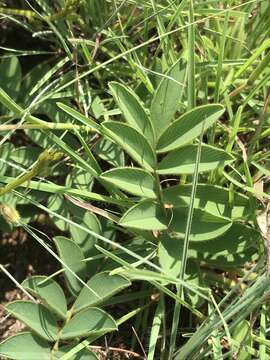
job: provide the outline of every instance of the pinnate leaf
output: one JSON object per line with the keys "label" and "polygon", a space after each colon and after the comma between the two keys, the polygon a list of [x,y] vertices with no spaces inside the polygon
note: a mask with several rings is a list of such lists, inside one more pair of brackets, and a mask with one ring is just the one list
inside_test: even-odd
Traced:
{"label": "pinnate leaf", "polygon": [[[221,217],[216,216],[208,213],[200,209],[194,209],[192,220],[192,224],[189,238],[191,242],[192,241],[201,241],[210,240],[215,238],[221,235],[227,231],[231,227],[232,223],[229,219]],[[170,230],[174,233],[176,237],[184,238],[185,233],[188,214],[188,207],[180,207],[172,210],[172,219],[170,222]]]}
{"label": "pinnate leaf", "polygon": [[146,112],[137,96],[133,91],[122,84],[115,82],[111,82],[109,85],[115,100],[122,112],[127,122],[133,127],[144,135],[149,141],[153,145],[155,140],[154,137],[154,132],[149,118]]}
{"label": "pinnate leaf", "polygon": [[[54,239],[59,255],[62,261],[77,275],[81,278],[84,278],[86,273],[86,265],[84,261],[83,263],[84,258],[84,254],[80,248],[76,243],[69,239],[65,237],[61,236],[55,236]],[[82,286],[81,282],[71,273],[69,269],[66,268],[65,272],[65,276],[67,281],[68,286],[72,293],[77,294],[81,290]]]}
{"label": "pinnate leaf", "polygon": [[152,170],[156,167],[156,162],[155,155],[152,148],[146,138],[139,132],[135,129],[129,125],[118,122],[112,121],[108,121],[104,123],[103,122],[102,126],[105,133],[108,136],[125,150],[129,154],[131,158],[147,170]]}
{"label": "pinnate leaf", "polygon": [[[86,348],[85,348],[77,352],[75,353],[77,354],[71,355],[69,353],[68,358],[70,360],[99,360],[99,359],[95,353],[90,350]],[[64,346],[59,349],[55,354],[54,352],[54,358],[55,360],[59,359],[61,360],[62,357],[72,351],[76,345],[67,345],[69,346]]]}
{"label": "pinnate leaf", "polygon": [[153,176],[148,172],[144,170],[139,168],[124,167],[122,168],[117,168],[104,172],[101,176],[102,179],[107,181],[123,190],[128,192],[134,195],[149,198],[156,198],[155,187],[155,180]]}
{"label": "pinnate leaf", "polygon": [[[188,145],[179,149],[178,149],[171,152],[166,156],[162,159],[158,166],[158,173],[162,175],[170,175],[193,174],[196,165],[197,147],[196,145]],[[208,145],[202,145],[201,152],[201,157],[198,172],[207,172],[211,171],[215,169],[221,165],[225,165],[233,161],[233,157],[229,154],[224,151]]]}
{"label": "pinnate leaf", "polygon": [[165,209],[161,205],[156,202],[149,200],[145,200],[135,205],[128,210],[122,217],[119,222],[119,225],[127,227],[145,230],[163,230],[167,229],[168,220],[167,215]]}
{"label": "pinnate leaf", "polygon": [[31,329],[40,336],[46,340],[51,341],[56,340],[58,331],[57,319],[44,305],[40,304],[33,303],[28,301],[15,301],[10,303],[6,307],[7,311],[23,322]]}
{"label": "pinnate leaf", "polygon": [[30,332],[23,332],[12,336],[0,343],[0,356],[2,356],[16,360],[50,360],[50,347],[48,342],[35,335]]}
{"label": "pinnate leaf", "polygon": [[[223,216],[234,219],[243,218],[241,217],[248,216],[251,212],[249,198],[244,195],[219,186],[208,184],[198,184],[196,191],[194,205],[195,208],[199,208],[217,216]],[[177,185],[164,189],[162,195],[163,201],[167,206],[178,207],[189,206],[192,188],[192,184],[181,184],[181,186]]]}
{"label": "pinnate leaf", "polygon": [[95,291],[95,293],[91,292],[87,287],[84,287],[77,298],[73,306],[74,311],[77,312],[87,307],[96,305],[104,302],[118,292],[131,285],[130,281],[124,277],[120,275],[111,275],[107,272],[103,272],[97,274],[90,279],[87,283],[88,287]]}
{"label": "pinnate leaf", "polygon": [[61,339],[65,340],[70,338],[87,336],[91,335],[100,334],[110,331],[116,330],[117,326],[113,318],[109,314],[98,308],[92,307],[93,308],[88,308],[81,311],[74,315],[67,324],[63,327],[61,334]]}
{"label": "pinnate leaf", "polygon": [[186,65],[182,59],[181,59],[175,63],[163,78],[160,83],[156,91],[152,101],[150,110],[151,118],[152,123],[157,137],[164,131],[173,120],[174,115],[177,110],[183,94],[185,85],[186,71]]}
{"label": "pinnate leaf", "polygon": [[[154,201],[149,200],[145,200],[131,207],[122,217],[119,222],[119,225],[126,227],[144,230],[160,231],[168,229],[177,238],[183,238],[186,230],[186,225],[188,213],[188,206],[173,208],[166,208]],[[231,224],[232,224],[230,219],[213,215],[200,209],[194,209],[190,239],[192,241],[200,241],[209,240],[221,235],[230,228]]]}
{"label": "pinnate leaf", "polygon": [[256,230],[248,226],[238,223],[233,223],[229,230],[220,236],[210,241],[206,241],[198,243],[194,242],[190,245],[192,249],[196,249],[197,251],[202,252],[206,254],[215,254],[226,250],[228,254],[234,254],[241,253],[245,252],[248,248],[253,247],[258,247],[261,240],[261,234]]}
{"label": "pinnate leaf", "polygon": [[46,276],[33,276],[23,281],[22,286],[28,291],[35,296],[42,300],[46,306],[52,310],[62,318],[66,318],[67,309],[67,305],[64,293],[62,289],[57,282],[52,279],[46,279]]}
{"label": "pinnate leaf", "polygon": [[214,124],[217,120],[224,112],[224,107],[218,104],[211,104],[198,107],[184,114],[178,119],[171,124],[162,134],[158,142],[157,147],[158,152],[166,152],[174,150],[187,144],[191,142],[199,136],[201,135],[202,129],[205,131]]}

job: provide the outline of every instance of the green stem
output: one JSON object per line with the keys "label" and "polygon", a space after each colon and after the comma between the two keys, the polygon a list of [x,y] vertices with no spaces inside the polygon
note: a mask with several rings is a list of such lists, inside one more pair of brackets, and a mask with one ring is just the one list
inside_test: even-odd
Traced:
{"label": "green stem", "polygon": [[22,184],[28,181],[34,177],[38,175],[37,174],[34,168],[32,170],[26,173],[13,181],[2,188],[0,188],[0,196],[2,196],[10,192]]}
{"label": "green stem", "polygon": [[193,0],[190,0],[189,15],[189,22],[190,26],[188,28],[188,111],[196,106],[195,93],[196,95],[195,88],[195,38],[194,21],[194,17]]}
{"label": "green stem", "polygon": [[50,166],[53,162],[58,161],[62,157],[62,153],[53,152],[49,152],[46,150],[40,154],[35,164],[32,169],[21,176],[20,176],[13,181],[7,184],[4,188],[0,188],[0,196],[4,196],[3,195],[10,192],[15,189],[19,186],[26,182],[30,181],[33,177],[40,175],[46,174]]}
{"label": "green stem", "polygon": [[[118,206],[124,206],[129,207],[132,205],[132,201],[126,200],[116,199],[108,196],[97,193],[91,192],[86,190],[74,189],[52,183],[48,183],[37,181],[31,181],[27,180],[27,184],[21,183],[15,187],[21,186],[20,187],[47,192],[49,193],[66,194],[73,196],[77,196],[89,199],[95,201],[105,202],[109,204],[114,204]],[[15,180],[13,178],[4,176],[0,176],[0,181],[5,183],[9,183],[10,181]]]}
{"label": "green stem", "polygon": [[259,119],[259,123],[254,134],[251,139],[250,138],[247,154],[248,152],[248,159],[252,153],[253,155],[253,151],[257,141],[259,141],[261,137],[262,131],[264,127],[266,120],[267,122],[268,115],[267,111],[270,100],[270,91],[267,95],[262,113]]}
{"label": "green stem", "polygon": [[0,131],[24,130],[68,130],[75,131],[73,130],[82,131],[92,131],[92,130],[85,126],[81,125],[77,125],[66,123],[56,123],[44,122],[41,124],[27,124],[29,123],[23,124],[8,124],[0,125]]}
{"label": "green stem", "polygon": [[224,53],[226,37],[228,24],[229,17],[229,13],[228,10],[225,14],[224,24],[223,29],[222,36],[220,40],[220,44],[218,61],[217,72],[216,82],[215,89],[214,98],[214,102],[219,102],[220,90],[220,85],[222,78],[222,69],[224,57]]}
{"label": "green stem", "polygon": [[43,19],[35,12],[30,10],[26,10],[16,9],[10,8],[0,7],[0,13],[4,14],[9,15],[21,16],[26,18],[30,20],[33,20],[34,18]]}

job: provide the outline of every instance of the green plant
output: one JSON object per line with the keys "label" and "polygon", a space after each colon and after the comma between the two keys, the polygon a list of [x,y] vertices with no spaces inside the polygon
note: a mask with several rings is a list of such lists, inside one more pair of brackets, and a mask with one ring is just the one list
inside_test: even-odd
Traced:
{"label": "green plant", "polygon": [[[10,338],[1,344],[1,354],[5,356],[17,359],[22,358],[35,359],[40,358],[59,358],[68,352],[77,345],[81,337],[91,336],[94,340],[107,333],[117,329],[117,322],[106,312],[96,306],[102,304],[115,293],[130,285],[130,281],[119,275],[110,276],[105,272],[96,275],[87,282],[82,290],[78,292],[78,285],[75,284],[75,279],[70,277],[69,274],[66,275],[72,289],[77,291],[77,297],[75,302],[67,309],[67,303],[63,290],[53,279],[49,279],[44,276],[33,276],[22,283],[22,287],[42,302],[16,301],[11,303],[7,306],[7,310],[16,317],[25,323],[32,332],[27,332],[21,333]],[[55,239],[57,246],[63,250],[64,254],[62,254],[63,260],[68,264],[70,261],[70,247],[73,251],[72,268],[77,267],[77,273],[81,275],[83,270],[80,258],[79,247],[75,248],[75,244],[71,240],[61,237]],[[84,349],[78,353],[80,358],[97,359],[96,355],[89,350]]]}
{"label": "green plant", "polygon": [[[149,332],[148,358],[174,359],[238,356],[243,346],[246,358],[259,355],[254,342],[259,342],[261,358],[268,353],[265,330],[267,321],[266,307],[260,315],[256,313],[265,302],[269,289],[269,281],[259,260],[264,251],[263,240],[257,224],[257,198],[269,201],[269,193],[254,187],[256,181],[268,175],[269,150],[265,150],[265,141],[270,134],[267,128],[269,101],[268,82],[269,74],[266,14],[270,7],[263,0],[256,9],[253,2],[227,2],[221,10],[217,2],[115,1],[72,2],[58,1],[52,6],[40,0],[32,10],[3,7],[0,11],[15,22],[15,15],[26,19],[23,23],[27,30],[49,42],[52,49],[62,48],[52,64],[39,63],[27,73],[23,81],[20,63],[16,56],[3,57],[0,66],[12,79],[12,87],[5,79],[0,82],[1,119],[6,122],[0,128],[3,135],[1,142],[1,211],[8,221],[22,228],[59,262],[61,269],[50,277],[34,276],[24,281],[21,287],[32,300],[15,302],[6,306],[7,310],[26,324],[30,331],[10,338],[0,344],[0,354],[13,359],[35,359],[36,354],[28,352],[29,346],[45,358],[90,359],[97,357],[89,349],[93,343],[135,317],[135,328],[143,334]],[[35,229],[31,221],[39,219],[37,214],[46,212],[54,225],[68,237],[55,235],[52,248],[44,235]],[[41,158],[45,148],[63,156],[48,164],[44,173]],[[25,148],[7,141],[16,130],[22,130],[28,142]],[[179,328],[183,333],[186,325],[193,333],[190,340],[177,336]],[[251,313],[261,321],[260,334],[249,319]],[[247,16],[256,10],[265,23]],[[125,303],[125,312],[119,311],[112,306]],[[64,277],[63,290],[53,278],[60,275],[59,282]],[[135,22],[130,14],[133,10],[139,14]],[[26,355],[18,353],[17,348],[26,348]],[[255,29],[253,35],[247,36],[249,26]],[[260,122],[257,129],[252,121],[258,117]],[[133,335],[130,346],[137,344]],[[114,298],[115,292],[127,290]],[[255,47],[256,35],[261,44]],[[102,321],[98,326],[93,319]],[[246,264],[254,265],[251,271]],[[30,190],[26,195],[22,188]]]}
{"label": "green plant", "polygon": [[[126,166],[116,166],[102,173],[95,159],[88,148],[90,154],[91,174],[107,188],[111,184],[112,198],[116,198],[119,203],[120,217],[110,217],[120,228],[128,228],[133,243],[138,236],[142,239],[140,251],[144,251],[146,243],[150,248],[151,258],[156,257],[159,264],[155,265],[160,272],[175,279],[192,280],[193,286],[205,287],[203,278],[198,266],[200,261],[204,261],[209,268],[215,264],[221,268],[232,267],[251,260],[256,253],[256,243],[251,241],[256,236],[259,242],[259,234],[238,221],[247,218],[251,212],[248,197],[214,185],[196,184],[197,190],[192,196],[192,184],[170,185],[172,181],[167,177],[172,175],[189,176],[193,174],[197,166],[197,173],[205,173],[225,166],[233,161],[233,157],[220,149],[202,144],[190,144],[217,121],[224,112],[222,105],[203,105],[183,114],[177,120],[172,121],[179,102],[179,97],[172,98],[171,94],[181,92],[184,85],[181,81],[185,78],[185,64],[179,60],[159,84],[152,101],[149,116],[138,98],[131,90],[116,82],[110,84],[110,88],[117,104],[123,113],[126,123],[119,121],[106,121],[101,124],[90,125],[90,130],[94,130],[107,141],[113,141],[129,155],[126,161]],[[23,321],[36,333],[42,337],[55,342],[54,346],[47,346],[45,351],[58,349],[59,342],[72,338],[98,333],[103,334],[116,328],[116,323],[109,315],[91,307],[96,303],[89,299],[100,296],[99,304],[107,294],[99,295],[91,285],[91,278],[85,285],[91,291],[85,307],[97,312],[96,316],[102,316],[102,326],[98,328],[85,328],[81,328],[76,318],[80,316],[87,317],[86,311],[76,313],[76,306],[86,289],[81,290],[82,284],[74,274],[83,279],[87,278],[87,269],[82,249],[75,242],[58,236],[55,242],[65,273],[68,288],[76,300],[68,312],[53,308],[64,322],[61,326],[47,308],[40,305],[26,302],[16,302],[8,305],[7,310]],[[155,273],[150,271],[149,262],[142,257],[140,263],[146,265],[140,270],[106,251],[106,255],[123,265],[121,272],[132,281],[143,279],[147,274],[155,280]],[[51,291],[54,298],[59,298],[55,290],[60,291],[54,280],[44,280],[44,296],[28,285],[33,282],[37,288],[39,284],[35,277],[22,284],[31,293],[40,296],[46,306],[51,309],[52,300],[45,297],[50,295],[45,286],[54,287]],[[193,206],[192,223],[188,238],[190,245],[186,255],[187,259],[182,259],[182,252],[188,219],[189,203],[194,197]],[[87,125],[88,119],[66,105],[58,104],[61,109]],[[17,183],[18,187],[24,183],[29,186],[26,181],[39,174],[34,170],[40,167],[41,159],[30,173]],[[186,291],[194,305],[199,301],[201,294],[196,288]],[[189,266],[186,277],[180,274],[187,271],[181,267],[181,262],[188,260]],[[130,283],[119,275],[108,276],[108,282],[113,281],[114,276],[121,282]],[[14,345],[16,337],[3,343],[8,349],[8,344]],[[60,307],[66,308],[65,297],[61,296]],[[58,144],[63,152],[67,146],[62,140]],[[109,296],[123,287],[116,283],[116,289],[110,292]],[[47,316],[51,319],[47,327],[43,323]],[[75,204],[82,208],[86,205],[78,200]],[[71,334],[66,336],[66,328],[71,328]],[[10,184],[8,190],[12,190],[16,182]],[[166,291],[164,285],[160,283],[161,290]],[[131,166],[133,161],[141,167]],[[27,332],[27,339],[34,341]],[[229,248],[229,243],[233,238],[233,245]],[[190,308],[186,302],[182,300],[182,304]],[[25,307],[34,307],[30,312]],[[196,157],[200,148],[200,158]],[[74,152],[69,147],[70,155]],[[131,195],[127,197],[122,191]],[[206,276],[211,279],[211,273]],[[105,251],[98,247],[101,252]]]}

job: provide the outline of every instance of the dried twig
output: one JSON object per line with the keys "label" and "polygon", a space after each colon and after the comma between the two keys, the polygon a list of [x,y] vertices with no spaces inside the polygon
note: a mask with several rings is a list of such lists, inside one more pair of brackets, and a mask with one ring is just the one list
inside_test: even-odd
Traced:
{"label": "dried twig", "polygon": [[114,347],[110,347],[94,346],[90,346],[90,349],[93,350],[102,351],[100,352],[105,353],[106,350],[114,352],[118,352],[128,354],[126,355],[134,357],[136,358],[145,360],[146,359],[145,356],[141,356],[141,355],[133,351],[120,348]]}

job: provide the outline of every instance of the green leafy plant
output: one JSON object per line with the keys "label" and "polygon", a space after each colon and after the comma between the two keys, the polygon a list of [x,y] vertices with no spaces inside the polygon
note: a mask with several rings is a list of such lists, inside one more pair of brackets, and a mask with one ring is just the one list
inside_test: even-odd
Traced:
{"label": "green leafy plant", "polygon": [[[70,351],[71,347],[64,345],[67,340],[75,347],[81,337],[92,336],[96,339],[106,333],[117,329],[117,322],[106,312],[95,305],[102,305],[106,299],[130,285],[129,281],[120,275],[109,276],[108,272],[98,274],[90,279],[79,293],[75,302],[68,309],[66,299],[63,290],[53,279],[49,279],[44,276],[34,276],[25,280],[21,286],[41,302],[17,301],[10,303],[7,307],[7,311],[25,323],[32,332],[23,332],[8,339],[1,344],[0,351],[2,355],[16,359],[35,358],[42,358],[46,359],[50,357],[58,358]],[[89,350],[84,349],[78,352],[80,358],[97,359],[96,355]],[[71,250],[66,249],[66,254],[62,258],[68,262],[67,257],[73,254]],[[63,241],[69,242],[74,246],[76,245],[70,240],[57,238],[57,242]],[[72,267],[76,268],[76,256]]]}
{"label": "green leafy plant", "polygon": [[[5,311],[26,324],[26,330],[0,342],[0,355],[12,359],[97,359],[93,343],[100,345],[106,333],[118,337],[124,325],[128,346],[134,350],[141,339],[149,360],[221,358],[266,358],[269,354],[267,299],[270,284],[263,265],[264,244],[257,214],[269,200],[268,188],[262,186],[269,173],[268,129],[269,83],[269,5],[267,1],[230,3],[181,1],[57,1],[53,3],[37,0],[30,5],[24,2],[4,2],[0,12],[11,28],[18,26],[39,41],[35,50],[15,50],[5,43],[0,61],[0,154],[0,196],[1,228],[10,231],[16,225],[57,261],[58,270],[49,276],[33,275],[19,284],[2,264],[1,268],[29,299],[10,302]],[[28,69],[22,57],[37,58]],[[54,240],[38,228],[45,223]],[[267,222],[267,212],[262,211],[263,221]]]}
{"label": "green leafy plant", "polygon": [[[168,73],[170,78],[163,78],[153,97],[149,114],[133,91],[120,83],[112,82],[110,87],[116,103],[123,114],[126,121],[106,121],[89,127],[104,138],[122,148],[127,155],[126,166],[114,166],[102,173],[96,160],[91,153],[90,161],[91,173],[107,190],[111,184],[112,199],[118,198],[121,214],[113,217],[100,210],[98,213],[116,222],[122,228],[127,228],[135,240],[138,235],[142,238],[141,250],[145,249],[145,244],[152,244],[150,248],[157,256],[160,271],[169,276],[178,277],[181,270],[182,252],[192,193],[192,184],[183,184],[171,185],[172,180],[166,176],[193,176],[197,165],[198,174],[210,172],[231,163],[234,159],[231,155],[215,147],[196,143],[196,138],[203,135],[223,114],[224,108],[218,104],[204,105],[184,113],[174,120],[174,115],[179,103],[179,97],[171,99],[166,91],[171,91],[169,84],[177,80],[177,87],[174,91],[182,91],[183,85],[179,86],[178,82],[184,72],[183,61],[178,61]],[[51,279],[36,277],[27,280],[21,285],[28,291],[42,300],[41,304],[22,301],[17,301],[8,305],[7,310],[26,324],[34,332],[25,334],[26,341],[35,342],[34,333],[53,344],[41,345],[40,351],[61,351],[61,344],[67,340],[74,340],[82,337],[102,335],[117,328],[117,323],[105,312],[95,306],[130,284],[128,280],[120,275],[110,275],[106,273],[99,273],[85,283],[88,272],[84,249],[72,240],[62,237],[56,237],[55,242],[65,275],[67,285],[75,301],[68,310],[65,297],[59,285]],[[240,222],[250,216],[250,203],[247,197],[221,187],[199,183],[194,197],[192,223],[189,236],[190,246],[187,254],[189,263],[187,276],[196,286],[205,287],[207,280],[199,270],[200,262],[223,269],[240,265],[256,256],[256,247],[260,237],[256,232]],[[40,159],[31,172],[17,179],[17,183],[11,183],[3,191],[19,186],[38,174]],[[139,280],[147,276],[143,269],[137,273],[124,265],[121,271],[130,280]],[[57,104],[67,113],[88,126],[88,120],[67,105]],[[160,93],[170,116],[166,118],[158,117],[160,110]],[[2,353],[8,355],[8,344],[15,345],[16,336],[3,343],[4,349]],[[197,304],[200,297],[195,297],[188,291],[192,304]],[[68,145],[61,141],[57,143],[63,152]],[[75,201],[76,206],[88,208],[82,201]],[[142,263],[147,271],[148,266],[142,257]],[[97,213],[97,209],[88,205],[89,209]],[[196,155],[200,148],[200,158],[199,163]],[[18,334],[18,341],[22,342],[22,337]],[[234,239],[231,248],[228,243]]]}

